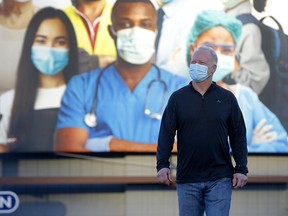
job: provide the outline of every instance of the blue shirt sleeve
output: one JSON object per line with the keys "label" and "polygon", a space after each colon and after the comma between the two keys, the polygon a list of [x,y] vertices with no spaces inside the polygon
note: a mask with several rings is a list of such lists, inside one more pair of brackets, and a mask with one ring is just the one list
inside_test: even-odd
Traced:
{"label": "blue shirt sleeve", "polygon": [[87,112],[85,108],[85,97],[84,93],[85,89],[85,81],[84,77],[80,75],[81,76],[76,76],[71,79],[69,83],[63,96],[60,109],[58,115],[58,120],[56,129],[65,128],[82,128],[88,131],[89,131],[89,127],[84,123],[84,117]]}
{"label": "blue shirt sleeve", "polygon": [[[288,152],[287,133],[285,129],[276,115],[265,106],[259,99],[256,93],[249,88],[241,86],[238,98],[237,99],[242,111],[244,117],[247,130],[248,152],[259,152],[263,153],[270,152]],[[251,142],[253,134],[254,129],[263,118],[267,119],[265,125],[271,125],[274,127],[271,129],[277,133],[277,139],[273,141],[264,143],[257,143],[252,144]]]}

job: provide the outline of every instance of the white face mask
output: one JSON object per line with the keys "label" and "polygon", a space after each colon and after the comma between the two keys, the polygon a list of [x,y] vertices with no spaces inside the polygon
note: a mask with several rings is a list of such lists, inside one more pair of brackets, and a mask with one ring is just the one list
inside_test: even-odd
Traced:
{"label": "white face mask", "polygon": [[150,30],[147,30],[136,26],[132,28],[123,29],[116,32],[117,40],[117,48],[119,56],[123,59],[129,63],[134,64],[143,64],[149,61],[155,51],[155,46],[156,32],[154,32]]}
{"label": "white face mask", "polygon": [[235,65],[235,60],[234,56],[229,56],[218,53],[217,52],[218,59],[217,68],[213,76],[213,81],[216,82],[220,81],[221,80],[229,74],[233,72]]}
{"label": "white face mask", "polygon": [[208,66],[204,65],[202,65],[197,63],[195,64],[190,64],[189,72],[191,79],[198,83],[198,82],[202,82],[203,81],[209,77],[208,74]]}
{"label": "white face mask", "polygon": [[219,0],[224,6],[226,9],[232,8],[241,2],[241,0]]}

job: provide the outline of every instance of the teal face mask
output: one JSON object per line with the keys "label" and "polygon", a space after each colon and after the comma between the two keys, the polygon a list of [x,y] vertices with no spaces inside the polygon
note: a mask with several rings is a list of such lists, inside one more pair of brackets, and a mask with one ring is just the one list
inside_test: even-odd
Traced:
{"label": "teal face mask", "polygon": [[65,48],[54,48],[47,46],[32,46],[31,55],[31,59],[34,66],[42,73],[48,75],[55,75],[62,71],[68,64],[69,58],[69,50]]}
{"label": "teal face mask", "polygon": [[235,65],[235,61],[234,56],[229,56],[218,53],[217,52],[218,59],[217,68],[213,75],[212,81],[217,82],[221,80],[229,74],[233,72]]}

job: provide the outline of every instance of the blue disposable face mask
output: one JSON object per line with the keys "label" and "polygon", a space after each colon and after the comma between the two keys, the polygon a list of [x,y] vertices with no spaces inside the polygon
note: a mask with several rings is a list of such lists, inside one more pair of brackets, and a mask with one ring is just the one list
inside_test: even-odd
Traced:
{"label": "blue disposable face mask", "polygon": [[69,50],[65,48],[55,48],[47,46],[32,46],[31,53],[31,59],[32,61],[34,66],[42,73],[48,75],[55,75],[62,71],[68,64],[69,58]]}
{"label": "blue disposable face mask", "polygon": [[194,64],[195,63],[191,64],[190,63],[189,72],[190,76],[192,80],[194,80],[196,82],[201,82],[208,78],[209,77],[208,74],[208,66],[199,64],[198,63]]}
{"label": "blue disposable face mask", "polygon": [[235,65],[235,61],[234,56],[229,56],[218,53],[217,52],[218,59],[217,68],[214,74],[213,75],[213,81],[216,82],[220,81],[221,80],[229,74],[233,72]]}

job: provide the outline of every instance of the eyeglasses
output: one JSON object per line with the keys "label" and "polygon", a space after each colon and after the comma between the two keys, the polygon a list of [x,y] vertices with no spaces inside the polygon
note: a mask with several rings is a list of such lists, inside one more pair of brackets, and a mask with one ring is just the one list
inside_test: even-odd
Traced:
{"label": "eyeglasses", "polygon": [[221,54],[226,55],[230,55],[230,56],[234,54],[236,45],[232,44],[217,44],[210,42],[204,42],[200,43],[196,43],[197,47],[206,46],[210,47],[216,51],[219,51]]}

